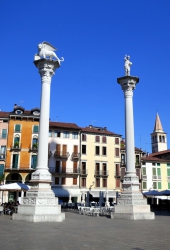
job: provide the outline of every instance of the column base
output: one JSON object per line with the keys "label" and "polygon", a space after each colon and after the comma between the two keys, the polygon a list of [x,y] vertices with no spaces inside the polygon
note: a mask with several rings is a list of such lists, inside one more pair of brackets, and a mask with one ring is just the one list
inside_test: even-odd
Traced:
{"label": "column base", "polygon": [[18,206],[18,213],[16,214],[14,213],[12,217],[13,220],[22,220],[36,222],[62,222],[65,218],[65,214],[61,212],[61,205],[58,204],[58,199],[59,198],[55,197],[54,193],[51,189],[50,183],[46,182],[41,182],[37,183],[33,182],[30,184],[32,184],[31,189],[26,193],[26,197],[23,197],[21,201],[21,205]]}

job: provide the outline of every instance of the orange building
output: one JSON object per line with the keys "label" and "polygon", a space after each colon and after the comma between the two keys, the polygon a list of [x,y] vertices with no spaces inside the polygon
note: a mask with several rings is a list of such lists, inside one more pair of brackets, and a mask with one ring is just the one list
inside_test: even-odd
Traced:
{"label": "orange building", "polygon": [[37,148],[38,142],[39,118],[40,114],[40,110],[37,108],[30,110],[25,110],[23,107],[15,105],[13,111],[9,112],[8,133],[7,146],[6,153],[5,176],[5,183],[17,182],[21,182],[25,183],[29,182],[32,173],[36,167],[38,147]]}

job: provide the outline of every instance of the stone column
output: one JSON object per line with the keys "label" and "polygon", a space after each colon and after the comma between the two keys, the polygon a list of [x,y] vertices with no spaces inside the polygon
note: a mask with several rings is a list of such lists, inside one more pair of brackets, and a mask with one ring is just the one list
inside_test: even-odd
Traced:
{"label": "stone column", "polygon": [[139,180],[136,174],[135,163],[135,156],[134,133],[133,109],[133,103],[132,99],[133,95],[133,90],[135,89],[136,85],[139,81],[139,77],[129,76],[129,75],[117,79],[117,81],[121,86],[124,93],[125,103],[125,132],[126,154],[126,170],[122,186],[123,186],[123,191],[120,198],[118,198],[117,205],[115,205],[115,213],[112,213],[111,218],[115,218],[134,219],[134,220],[139,219],[154,219],[154,213],[150,213],[150,207],[147,203],[146,199],[143,198],[143,196],[139,190]]}
{"label": "stone column", "polygon": [[20,220],[24,220],[36,222],[43,221],[63,221],[65,218],[65,214],[61,213],[61,207],[58,203],[58,198],[55,198],[54,192],[51,189],[51,175],[48,170],[48,143],[49,123],[50,101],[50,89],[52,76],[54,75],[56,69],[60,67],[60,63],[56,60],[46,59],[41,59],[39,58],[33,62],[38,69],[41,77],[42,86],[41,97],[40,120],[39,130],[38,149],[38,160],[36,170],[32,175],[30,183],[31,187],[29,191],[27,191],[26,197],[22,198],[22,204],[18,208],[18,213],[13,215],[13,219]]}

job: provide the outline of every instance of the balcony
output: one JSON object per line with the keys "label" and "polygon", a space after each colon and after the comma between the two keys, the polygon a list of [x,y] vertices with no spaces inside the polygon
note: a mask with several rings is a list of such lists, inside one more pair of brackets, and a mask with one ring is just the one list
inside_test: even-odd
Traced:
{"label": "balcony", "polygon": [[11,151],[21,151],[22,145],[21,143],[15,143],[11,145],[10,148]]}
{"label": "balcony", "polygon": [[61,169],[59,170],[54,167],[49,167],[49,172],[52,174],[59,176],[70,176],[79,175],[79,171],[80,172],[78,168],[76,169],[71,168]]}
{"label": "balcony", "polygon": [[100,171],[96,170],[98,171],[94,171],[94,175],[95,177],[99,176],[108,177],[109,173],[109,171],[107,170],[98,170]]}
{"label": "balcony", "polygon": [[80,176],[87,176],[88,174],[88,170],[86,169],[82,170],[84,169],[80,169]]}
{"label": "balcony", "polygon": [[5,160],[6,156],[6,154],[1,154],[0,152],[0,160]]}
{"label": "balcony", "polygon": [[55,151],[54,156],[55,158],[60,159],[68,159],[68,158],[70,154],[68,152],[62,151]]}
{"label": "balcony", "polygon": [[29,172],[34,170],[36,169],[30,168],[32,167],[28,164],[24,165],[13,164],[9,165],[6,165],[4,171],[5,169],[5,172],[15,171],[18,172],[18,171],[23,172]]}
{"label": "balcony", "polygon": [[80,158],[81,154],[79,153],[77,153],[73,152],[71,156],[71,159],[74,161],[78,161]]}
{"label": "balcony", "polygon": [[161,180],[162,179],[161,176],[155,175],[153,175],[152,178],[152,180]]}
{"label": "balcony", "polygon": [[115,178],[120,178],[121,176],[121,170],[120,172],[116,172],[115,174]]}
{"label": "balcony", "polygon": [[34,153],[38,152],[38,145],[36,144],[37,145],[33,144],[32,147],[30,144],[29,148],[29,152],[34,152]]}
{"label": "balcony", "polygon": [[147,180],[147,175],[142,175],[142,180],[145,181]]}

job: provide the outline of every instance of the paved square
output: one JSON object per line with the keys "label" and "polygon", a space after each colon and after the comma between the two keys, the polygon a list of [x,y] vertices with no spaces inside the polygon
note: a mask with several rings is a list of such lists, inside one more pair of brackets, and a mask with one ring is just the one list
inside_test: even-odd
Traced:
{"label": "paved square", "polygon": [[116,249],[122,250],[126,249],[133,250],[148,250],[152,249],[157,250],[170,250],[170,237],[169,233],[170,227],[170,212],[162,212],[156,216],[155,220],[148,220],[140,221],[115,219],[111,219],[104,217],[91,217],[70,212],[66,212],[66,221],[59,223],[53,223],[49,222],[45,223],[36,223],[21,221],[15,221],[11,220],[11,216],[6,215],[4,216],[0,216],[0,250],[21,250],[49,250],[53,249],[62,250],[75,249],[98,250],[103,249],[107,250]]}

